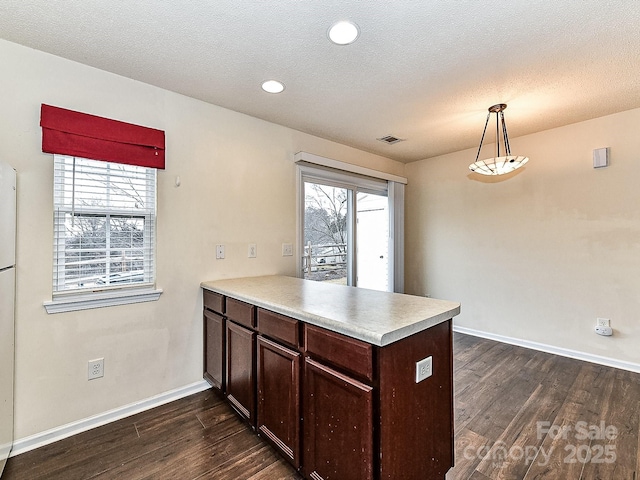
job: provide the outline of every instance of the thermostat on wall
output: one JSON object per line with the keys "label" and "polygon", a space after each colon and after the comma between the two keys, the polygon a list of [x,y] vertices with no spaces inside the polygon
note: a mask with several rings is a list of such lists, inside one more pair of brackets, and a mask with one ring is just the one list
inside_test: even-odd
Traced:
{"label": "thermostat on wall", "polygon": [[598,168],[607,167],[609,163],[609,147],[593,149],[593,167]]}

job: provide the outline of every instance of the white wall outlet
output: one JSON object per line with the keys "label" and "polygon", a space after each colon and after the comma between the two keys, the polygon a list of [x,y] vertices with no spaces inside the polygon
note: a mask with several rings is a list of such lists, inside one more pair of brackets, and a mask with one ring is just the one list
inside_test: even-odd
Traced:
{"label": "white wall outlet", "polygon": [[293,256],[293,245],[290,243],[283,243],[282,246],[282,256]]}
{"label": "white wall outlet", "polygon": [[610,327],[610,319],[606,318],[597,318],[596,326],[601,327]]}
{"label": "white wall outlet", "polygon": [[219,244],[217,245],[216,246],[216,259],[224,259],[225,257],[225,246],[223,245]]}
{"label": "white wall outlet", "polygon": [[99,378],[104,376],[104,358],[97,359],[88,361],[88,380]]}
{"label": "white wall outlet", "polygon": [[426,358],[417,362],[416,363],[416,379],[415,383],[418,383],[432,375],[432,355]]}
{"label": "white wall outlet", "polygon": [[256,258],[257,256],[257,248],[256,244],[249,244],[248,249],[248,257],[251,258]]}

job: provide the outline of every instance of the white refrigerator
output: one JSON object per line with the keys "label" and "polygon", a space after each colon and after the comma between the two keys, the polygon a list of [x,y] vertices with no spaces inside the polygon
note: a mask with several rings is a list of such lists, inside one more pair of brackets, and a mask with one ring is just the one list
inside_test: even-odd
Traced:
{"label": "white refrigerator", "polygon": [[6,163],[0,163],[0,476],[1,476],[13,443],[13,422],[14,358],[14,314],[15,292],[15,250],[16,228],[16,171]]}

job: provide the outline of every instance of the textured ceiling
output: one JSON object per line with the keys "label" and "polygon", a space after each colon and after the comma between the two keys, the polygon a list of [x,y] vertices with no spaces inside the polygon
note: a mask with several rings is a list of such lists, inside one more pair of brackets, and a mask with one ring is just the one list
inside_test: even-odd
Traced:
{"label": "textured ceiling", "polygon": [[[407,162],[477,146],[489,105],[507,103],[506,117],[510,138],[625,110],[640,107],[640,2],[634,0],[429,1],[425,0],[110,0],[0,0],[0,38],[50,53],[400,161]],[[359,25],[361,33],[356,43],[338,47],[327,40],[327,28],[340,19],[350,19]],[[287,88],[281,95],[265,94],[259,87],[265,79],[279,79]],[[389,146],[375,139],[390,134],[407,140]]]}

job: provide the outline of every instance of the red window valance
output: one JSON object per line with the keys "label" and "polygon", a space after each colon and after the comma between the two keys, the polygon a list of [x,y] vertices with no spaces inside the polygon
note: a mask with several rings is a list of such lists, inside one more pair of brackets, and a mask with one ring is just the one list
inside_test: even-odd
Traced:
{"label": "red window valance", "polygon": [[136,125],[52,106],[41,104],[42,152],[82,157],[85,158],[161,169],[165,169],[165,136],[164,131]]}

